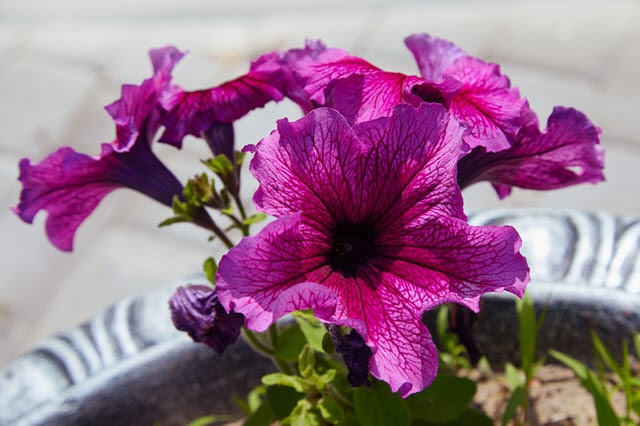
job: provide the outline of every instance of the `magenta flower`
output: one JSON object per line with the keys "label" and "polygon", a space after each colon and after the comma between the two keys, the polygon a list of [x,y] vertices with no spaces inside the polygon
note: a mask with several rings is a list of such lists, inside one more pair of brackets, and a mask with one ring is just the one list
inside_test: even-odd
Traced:
{"label": "magenta flower", "polygon": [[212,348],[220,356],[228,346],[236,342],[244,322],[244,317],[240,314],[232,312],[228,314],[218,300],[216,292],[213,287],[201,285],[192,285],[184,287],[179,287],[169,301],[172,320],[177,329],[188,333],[195,342],[201,342]]}
{"label": "magenta flower", "polygon": [[303,49],[291,49],[284,52],[274,52],[262,56],[259,60],[261,67],[273,70],[280,70],[282,77],[280,90],[285,96],[298,104],[305,113],[324,104],[321,100],[309,93],[307,86],[322,72],[316,66],[333,62],[349,56],[347,52],[341,49],[333,48],[328,48],[320,41],[307,40]]}
{"label": "magenta flower", "polygon": [[25,222],[32,223],[37,212],[41,210],[47,211],[46,232],[51,242],[59,249],[65,251],[72,251],[74,234],[86,217],[90,215],[104,197],[114,189],[125,187],[136,190],[166,205],[171,206],[173,196],[182,194],[182,186],[176,178],[152,152],[148,144],[144,142],[137,142],[126,152],[118,153],[112,144],[102,144],[102,154],[97,158],[79,153],[68,147],[64,147],[53,153],[38,164],[32,165],[28,159],[21,159],[19,179],[23,186],[18,206],[12,210]]}
{"label": "magenta flower", "polygon": [[498,152],[487,152],[482,148],[477,148],[460,160],[458,178],[460,186],[464,188],[480,181],[490,181],[501,199],[505,197],[511,192],[512,186],[529,189],[544,190],[560,188],[585,182],[594,183],[604,180],[603,172],[604,164],[604,151],[600,143],[600,129],[592,124],[584,114],[572,108],[555,107],[548,121],[546,130],[541,133],[536,125],[523,129],[511,148]]}
{"label": "magenta flower", "polygon": [[394,106],[400,103],[409,103],[415,106],[422,102],[442,103],[465,127],[464,141],[472,148],[480,146],[491,152],[508,148],[521,127],[531,118],[535,119],[526,102],[510,84],[509,79],[500,73],[499,67],[468,55],[450,42],[423,34],[407,37],[406,43],[418,62],[422,77],[412,76],[382,70],[360,58],[343,53],[339,55],[329,55],[320,61],[310,61],[304,56],[293,56],[285,67],[293,68],[300,77],[298,81],[302,91],[298,91],[296,100],[306,113],[313,106],[327,106],[337,109],[353,123],[390,115]]}
{"label": "magenta flower", "polygon": [[277,130],[254,147],[255,155],[250,168],[261,185],[253,198],[257,208],[278,218],[255,236],[245,238],[221,260],[217,278],[217,290],[220,301],[226,309],[244,314],[248,329],[262,331],[286,313],[300,309],[313,309],[315,316],[326,323],[351,327],[359,333],[372,352],[368,367],[372,375],[389,383],[392,389],[405,397],[421,390],[431,383],[437,371],[437,352],[428,330],[421,321],[424,312],[446,302],[457,302],[478,311],[480,297],[484,292],[505,290],[521,295],[529,278],[526,260],[519,252],[520,240],[515,230],[509,227],[474,227],[467,224],[456,179],[456,163],[464,151],[459,124],[440,105],[424,103],[417,110],[408,105],[398,105],[391,116],[352,125],[335,110],[320,107],[296,122],[279,121]]}
{"label": "magenta flower", "polygon": [[282,83],[282,70],[271,66],[266,58],[260,58],[253,63],[248,73],[216,87],[194,91],[185,91],[175,85],[162,99],[163,108],[168,112],[161,122],[166,128],[159,141],[181,147],[182,139],[187,135],[206,138],[214,155],[224,154],[233,159],[233,134],[232,123],[254,109],[262,107],[270,101],[279,101],[284,97],[280,90]]}
{"label": "magenta flower", "polygon": [[509,78],[500,73],[499,65],[487,63],[464,53],[460,48],[445,40],[432,37],[426,34],[416,34],[406,38],[405,42],[417,61],[421,74],[429,83],[425,87],[416,89],[416,93],[428,89],[431,96],[440,92],[452,115],[467,127],[465,142],[472,148],[480,146],[491,152],[499,151],[508,148],[527,118],[531,117],[527,101],[521,99],[517,89],[511,88]]}
{"label": "magenta flower", "polygon": [[116,139],[113,143],[115,150],[119,152],[128,150],[141,136],[151,141],[159,128],[161,116],[163,112],[160,103],[161,98],[167,97],[167,92],[174,90],[170,85],[172,68],[180,61],[185,54],[174,47],[168,47],[151,50],[149,54],[153,65],[154,75],[150,78],[145,80],[139,85],[126,84],[122,86],[121,98],[109,105],[105,108],[116,124]]}
{"label": "magenta flower", "polygon": [[136,190],[166,205],[171,206],[173,195],[182,195],[182,185],[153,153],[150,146],[159,126],[162,111],[158,100],[169,87],[170,73],[174,64],[184,55],[173,47],[151,50],[150,54],[154,67],[154,75],[139,86],[123,85],[121,98],[106,108],[116,123],[116,140],[109,144],[103,144],[100,156],[96,158],[76,152],[71,147],[63,147],[34,166],[27,158],[21,160],[19,181],[23,184],[19,205],[13,210],[24,222],[31,223],[39,210],[46,210],[49,215],[46,222],[47,235],[54,245],[64,251],[72,251],[74,233],[108,193],[117,188],[124,187]]}

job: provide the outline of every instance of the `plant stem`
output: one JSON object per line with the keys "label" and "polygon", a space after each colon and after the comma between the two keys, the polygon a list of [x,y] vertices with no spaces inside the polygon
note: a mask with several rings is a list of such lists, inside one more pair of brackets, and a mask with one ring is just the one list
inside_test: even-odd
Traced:
{"label": "plant stem", "polygon": [[200,208],[194,216],[193,219],[193,223],[204,228],[213,232],[225,245],[227,249],[231,249],[234,245],[224,232],[217,225],[204,208]]}

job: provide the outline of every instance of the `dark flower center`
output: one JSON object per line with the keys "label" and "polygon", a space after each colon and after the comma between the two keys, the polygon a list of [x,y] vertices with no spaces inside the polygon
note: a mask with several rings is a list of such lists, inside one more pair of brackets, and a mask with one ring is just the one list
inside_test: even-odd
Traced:
{"label": "dark flower center", "polygon": [[327,261],[334,271],[340,272],[346,277],[354,277],[368,262],[372,258],[377,254],[377,249],[375,245],[375,229],[373,225],[366,223],[342,223],[335,226],[332,232],[333,238],[331,250],[327,256]]}

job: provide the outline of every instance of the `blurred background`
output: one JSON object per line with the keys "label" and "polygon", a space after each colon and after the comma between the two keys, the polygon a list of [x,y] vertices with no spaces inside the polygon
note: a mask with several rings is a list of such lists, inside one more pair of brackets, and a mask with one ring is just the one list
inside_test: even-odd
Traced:
{"label": "blurred background", "polygon": [[[0,366],[31,347],[40,339],[85,320],[95,312],[124,297],[179,280],[199,271],[203,258],[220,253],[221,246],[207,241],[207,235],[187,224],[158,229],[156,225],[171,214],[167,208],[128,190],[118,190],[108,196],[77,232],[74,254],[59,253],[45,238],[43,212],[31,226],[23,223],[10,211],[19,198],[18,161],[27,156],[35,163],[60,146],[67,145],[81,152],[97,156],[100,143],[114,139],[114,125],[102,107],[119,97],[121,83],[138,83],[152,74],[147,50],[169,44],[191,51],[174,72],[174,82],[190,90],[219,84],[246,72],[250,60],[267,51],[303,46],[305,38],[320,38],[329,45],[346,49],[385,69],[417,74],[417,67],[402,40],[409,34],[422,31],[450,39],[471,54],[499,64],[538,113],[542,126],[554,105],[574,106],[587,114],[603,131],[607,182],[548,192],[516,191],[501,203],[486,183],[468,189],[464,205],[468,212],[503,206],[566,208],[640,216],[638,185],[640,163],[640,3],[635,0],[472,1],[350,0],[183,0],[114,0],[98,2],[83,0],[0,0]],[[252,113],[236,125],[237,145],[256,142],[273,130],[275,120],[285,116],[295,119],[301,114],[292,104],[284,102]],[[157,153],[183,181],[203,169],[198,160],[208,155],[203,142],[191,139],[181,152],[166,146],[157,146]],[[249,199],[252,183],[248,183],[245,198]]]}

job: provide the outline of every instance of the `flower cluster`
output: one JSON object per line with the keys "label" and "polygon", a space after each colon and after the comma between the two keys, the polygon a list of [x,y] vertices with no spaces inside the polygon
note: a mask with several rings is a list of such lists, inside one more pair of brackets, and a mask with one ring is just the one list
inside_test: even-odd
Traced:
{"label": "flower cluster", "polygon": [[[517,232],[509,226],[470,226],[463,210],[462,189],[481,181],[491,182],[500,198],[508,196],[512,187],[543,190],[602,180],[603,150],[599,144],[600,132],[579,110],[556,106],[541,131],[536,114],[497,66],[472,56],[448,41],[417,33],[404,41],[417,62],[420,76],[384,70],[343,50],[327,47],[320,42],[307,42],[304,48],[265,54],[253,62],[246,74],[216,87],[189,93],[171,82],[171,69],[185,54],[172,47],[151,51],[154,75],[139,85],[123,85],[121,98],[106,108],[116,125],[116,140],[102,145],[102,153],[96,159],[64,147],[34,166],[27,158],[20,163],[21,199],[14,211],[29,224],[40,209],[48,212],[46,229],[51,242],[61,249],[70,251],[76,229],[110,191],[120,187],[131,188],[174,208],[196,190],[184,187],[151,150],[162,128],[158,141],[180,148],[186,135],[204,139],[216,158],[227,158],[231,171],[214,168],[226,186],[217,203],[191,203],[190,220],[222,236],[206,208],[228,206],[225,196],[239,197],[239,176],[234,151],[233,122],[269,102],[288,99],[299,105],[304,116],[296,120],[281,119],[272,134],[242,150],[254,154],[249,169],[260,185],[253,199],[256,209],[275,218],[260,233],[244,238],[220,259],[215,290],[196,285],[180,289],[170,303],[175,326],[220,352],[237,337],[242,326],[261,333],[292,311],[312,309],[316,318],[327,325],[336,348],[349,368],[352,384],[368,384],[367,374],[384,381],[403,397],[421,391],[435,379],[438,359],[434,343],[422,319],[424,312],[451,301],[477,311],[482,294],[492,291],[507,291],[522,297],[530,275]],[[216,193],[204,185],[200,193]]]}

